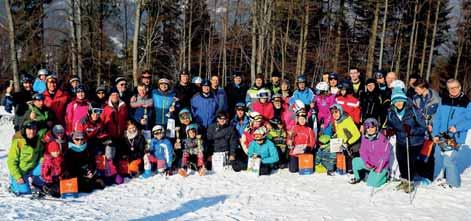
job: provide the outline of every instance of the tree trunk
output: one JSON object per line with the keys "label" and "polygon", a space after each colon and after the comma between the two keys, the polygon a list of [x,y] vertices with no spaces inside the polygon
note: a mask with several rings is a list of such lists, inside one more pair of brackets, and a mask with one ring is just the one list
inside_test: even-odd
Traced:
{"label": "tree trunk", "polygon": [[76,0],[75,9],[76,9],[76,13],[74,14],[75,22],[76,28],[75,26],[76,31],[77,49],[77,74],[81,80],[82,78],[83,80],[82,71],[82,60],[83,62],[82,55],[82,31],[81,12],[81,0]]}
{"label": "tree trunk", "polygon": [[287,22],[285,31],[284,36],[284,38],[282,46],[283,46],[282,51],[282,62],[281,67],[282,75],[282,79],[284,79],[286,71],[286,63],[287,47],[288,43],[290,26],[290,22],[292,14],[292,10],[293,0],[291,0],[291,2],[289,5]]}
{"label": "tree trunk", "polygon": [[426,51],[428,44],[428,40],[430,21],[431,13],[432,9],[432,5],[430,0],[427,2],[429,3],[429,7],[426,20],[425,33],[424,41],[422,51],[420,67],[419,68],[421,78],[423,76],[425,61],[426,55]]}
{"label": "tree trunk", "polygon": [[395,71],[398,75],[400,72],[401,58],[402,52],[403,38],[401,37],[400,36],[398,50],[398,54],[395,67]]}
{"label": "tree trunk", "polygon": [[371,28],[371,32],[369,40],[368,50],[367,61],[367,77],[371,77],[373,72],[374,56],[376,42],[377,32],[377,28],[379,16],[379,1],[375,0],[375,4],[374,19]]}
{"label": "tree trunk", "polygon": [[192,0],[189,0],[190,9],[189,7],[190,12],[188,26],[188,35],[187,33],[188,39],[188,50],[187,57],[188,61],[187,62],[186,68],[189,72],[191,69],[191,64],[192,58],[191,54],[192,42],[192,31],[193,13],[193,4]]}
{"label": "tree trunk", "polygon": [[415,6],[413,19],[412,30],[410,34],[409,46],[409,50],[407,63],[406,72],[406,79],[408,79],[411,71],[411,66],[413,53],[414,45],[414,39],[417,22],[418,5],[418,1],[416,0],[415,2]]}
{"label": "tree trunk", "polygon": [[300,69],[301,72],[299,72],[304,74],[306,65],[307,53],[307,42],[309,23],[309,5],[306,4],[304,5],[305,9],[305,17],[304,28],[304,32],[302,50],[302,57]]}
{"label": "tree trunk", "polygon": [[138,44],[140,27],[141,19],[141,14],[142,0],[137,0],[136,2],[135,21],[134,27],[133,46],[133,73],[133,81],[134,85],[138,84],[138,75],[139,70],[138,63]]}
{"label": "tree trunk", "polygon": [[429,55],[429,60],[427,65],[426,80],[429,81],[430,77],[431,68],[432,60],[433,56],[434,48],[435,41],[437,28],[438,24],[438,20],[440,5],[440,0],[437,0],[437,3],[435,16],[434,27],[432,35],[431,45]]}
{"label": "tree trunk", "polygon": [[7,17],[8,29],[8,36],[10,47],[10,56],[11,68],[13,76],[13,79],[15,91],[19,91],[20,89],[19,79],[18,68],[18,63],[16,46],[15,37],[16,33],[12,14],[9,0],[4,0],[5,4],[5,8]]}
{"label": "tree trunk", "polygon": [[251,8],[252,13],[252,22],[251,33],[252,37],[251,54],[251,83],[255,83],[256,67],[257,47],[257,15],[256,17],[257,9],[257,1],[253,1]]}
{"label": "tree trunk", "polygon": [[75,4],[76,4],[75,0],[69,0],[69,5],[70,3],[68,10],[70,25],[70,30],[71,42],[70,40],[71,46],[71,51],[72,75],[77,75],[77,46],[76,31],[75,26],[76,28],[75,21]]}
{"label": "tree trunk", "polygon": [[387,19],[388,11],[388,0],[385,0],[385,6],[383,20],[382,29],[381,38],[380,47],[380,51],[378,65],[378,69],[381,70],[382,68],[383,53],[384,47],[384,42],[386,30]]}
{"label": "tree trunk", "polygon": [[455,79],[457,79],[459,70],[460,62],[464,45],[464,41],[460,35],[458,42],[458,46],[457,59],[455,67],[454,78]]}

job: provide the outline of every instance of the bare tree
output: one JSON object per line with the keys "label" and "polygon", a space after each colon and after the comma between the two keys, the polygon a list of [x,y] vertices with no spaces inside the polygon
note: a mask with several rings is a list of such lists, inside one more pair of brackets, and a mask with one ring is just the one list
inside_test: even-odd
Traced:
{"label": "bare tree", "polygon": [[372,76],[374,60],[374,55],[376,42],[377,32],[377,28],[379,17],[379,4],[378,0],[374,0],[375,8],[374,15],[374,19],[371,26],[371,32],[369,40],[368,51],[367,60],[367,64],[366,73],[368,77]]}
{"label": "bare tree", "polygon": [[378,69],[381,70],[382,68],[383,53],[384,49],[384,44],[386,29],[387,20],[388,12],[388,0],[385,0],[385,4],[383,20],[381,38],[380,47],[380,51],[378,65]]}
{"label": "bare tree", "polygon": [[133,46],[133,50],[132,54],[133,58],[133,81],[134,85],[138,85],[138,73],[139,69],[138,64],[138,46],[141,17],[142,0],[137,0],[136,3],[135,20],[134,29]]}
{"label": "bare tree", "polygon": [[15,30],[13,18],[10,5],[10,0],[4,0],[7,18],[8,28],[8,36],[10,47],[10,52],[11,68],[13,76],[14,86],[14,87],[17,92],[20,88],[19,82],[18,67],[18,62],[16,49],[15,34]]}
{"label": "bare tree", "polygon": [[438,19],[440,7],[440,0],[437,0],[437,3],[435,16],[434,27],[432,35],[431,45],[429,55],[429,59],[427,67],[426,78],[427,82],[430,78],[431,66],[433,55],[437,29],[438,23]]}

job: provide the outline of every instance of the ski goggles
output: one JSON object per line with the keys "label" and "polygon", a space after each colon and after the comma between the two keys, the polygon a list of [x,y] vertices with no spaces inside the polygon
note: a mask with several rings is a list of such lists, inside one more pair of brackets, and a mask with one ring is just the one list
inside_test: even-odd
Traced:
{"label": "ski goggles", "polygon": [[264,139],[266,137],[262,134],[254,134],[254,140],[256,141],[260,141]]}
{"label": "ski goggles", "polygon": [[28,122],[24,124],[23,127],[27,129],[35,129],[37,128],[37,124],[33,122]]}
{"label": "ski goggles", "polygon": [[91,112],[95,114],[99,115],[103,113],[103,109],[101,108],[92,108],[92,111]]}
{"label": "ski goggles", "polygon": [[154,136],[155,135],[164,133],[163,132],[163,130],[157,130],[153,131]]}

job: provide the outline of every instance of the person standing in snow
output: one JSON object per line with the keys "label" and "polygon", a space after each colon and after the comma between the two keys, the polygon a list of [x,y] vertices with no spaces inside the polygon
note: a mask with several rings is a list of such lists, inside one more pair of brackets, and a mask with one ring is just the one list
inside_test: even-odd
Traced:
{"label": "person standing in snow", "polygon": [[274,116],[274,109],[272,104],[270,101],[270,92],[268,89],[262,88],[264,89],[259,90],[257,95],[259,100],[253,103],[252,104],[252,109],[254,112],[258,112],[267,121],[271,120]]}
{"label": "person standing in snow", "polygon": [[[230,162],[235,161],[236,159],[236,150],[238,146],[237,140],[238,136],[235,128],[229,125],[228,118],[227,114],[223,112],[218,112],[216,123],[211,124],[207,131],[207,148],[206,155],[208,158],[208,162],[211,162],[211,160],[213,153],[227,153]],[[207,168],[213,168],[208,166]]]}
{"label": "person standing in snow", "polygon": [[58,77],[53,74],[46,76],[46,90],[43,94],[44,96],[44,105],[50,109],[54,115],[54,123],[59,124],[65,126],[65,114],[67,105],[70,100],[68,93],[60,89],[58,85]]}
{"label": "person standing in snow", "polygon": [[353,87],[349,81],[344,81],[339,84],[340,92],[338,95],[336,99],[336,103],[341,105],[346,114],[347,114],[352,117],[352,118],[356,125],[360,125],[361,113],[360,103],[359,100],[355,97],[354,96],[354,92]]}
{"label": "person standing in snow", "polygon": [[84,85],[78,85],[75,89],[75,99],[67,105],[66,112],[65,122],[66,124],[66,134],[70,136],[71,132],[75,130],[76,130],[78,125],[77,125],[84,117],[88,115],[88,111],[91,105],[86,98],[86,94],[85,87]]}
{"label": "person standing in snow", "polygon": [[158,89],[154,89],[152,92],[152,99],[154,103],[155,124],[162,125],[166,127],[168,119],[171,115],[176,109],[176,102],[175,93],[171,90],[169,90],[170,86],[170,81],[165,78],[161,78],[158,82]]}
{"label": "person standing in snow", "polygon": [[217,75],[212,75],[210,79],[211,88],[211,92],[216,96],[218,104],[218,107],[217,112],[227,112],[228,110],[228,103],[227,96],[225,90],[221,87],[219,86],[220,82],[219,76]]}
{"label": "person standing in snow", "polygon": [[210,92],[210,84],[208,80],[204,80],[201,85],[201,92],[195,95],[191,100],[191,112],[195,122],[199,125],[202,126],[201,131],[204,135],[206,130],[209,126],[211,124],[215,121],[216,115],[218,108],[218,101],[214,94]]}
{"label": "person standing in snow", "polygon": [[137,86],[137,94],[136,94],[131,98],[131,102],[130,105],[132,114],[132,118],[134,121],[139,123],[140,128],[142,128],[146,130],[150,130],[153,114],[153,102],[152,97],[149,96],[148,91],[145,85],[141,84]]}
{"label": "person standing in snow", "polygon": [[313,91],[309,88],[307,86],[307,79],[305,75],[302,75],[298,76],[296,81],[297,87],[289,101],[290,105],[292,105],[296,100],[300,100],[304,103],[305,107],[305,110],[308,111],[312,108],[314,107],[314,103],[315,95]]}
{"label": "person standing in snow", "polygon": [[291,173],[295,173],[299,171],[298,164],[298,158],[299,154],[312,153],[315,147],[316,138],[312,128],[308,127],[307,122],[308,122],[307,113],[302,110],[296,113],[297,123],[292,129],[293,130],[288,131],[287,140],[286,144],[290,147],[289,156],[289,170]]}

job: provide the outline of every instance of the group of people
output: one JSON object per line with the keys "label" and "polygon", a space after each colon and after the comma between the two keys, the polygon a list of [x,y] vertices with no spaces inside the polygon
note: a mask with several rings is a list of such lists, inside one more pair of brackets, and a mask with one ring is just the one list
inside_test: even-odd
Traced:
{"label": "group of people", "polygon": [[458,80],[447,80],[447,92],[442,97],[417,75],[410,76],[407,87],[393,72],[376,71],[373,78],[363,81],[359,68],[352,68],[345,77],[333,72],[323,74],[321,81],[310,89],[306,75],[299,75],[293,85],[277,72],[272,73],[269,82],[265,82],[265,76],[259,73],[251,87],[244,84],[242,73],[233,73],[232,82],[222,88],[218,74],[205,79],[197,76],[191,79],[189,72],[181,71],[176,82],[160,77],[154,86],[154,76],[148,70],[142,73],[139,84],[132,89],[125,77],[117,77],[109,89],[101,85],[92,91],[77,76],[72,76],[65,82],[55,74],[43,69],[37,72],[37,78],[25,73],[21,78],[21,88],[14,92],[13,86],[9,86],[2,101],[6,111],[15,113],[15,130],[7,160],[10,177],[10,191],[19,195],[38,190],[56,197],[60,196],[60,180],[77,178],[79,192],[89,192],[122,182],[125,177],[149,177],[156,173],[187,176],[195,170],[200,176],[213,169],[213,158],[216,154],[224,156],[223,165],[237,172],[246,170],[249,159],[260,158],[260,175],[270,175],[273,171],[286,168],[293,173],[299,172],[299,155],[312,154],[315,160],[312,164],[312,171],[329,175],[350,173],[354,175],[350,183],[355,184],[365,180],[369,186],[378,187],[393,178],[399,179],[397,189],[412,192],[414,177],[420,177],[431,182],[434,178],[434,152],[437,147],[444,157],[443,185],[447,187],[460,187],[460,175],[455,161],[459,148],[464,145],[467,131],[471,128],[471,105]]}

